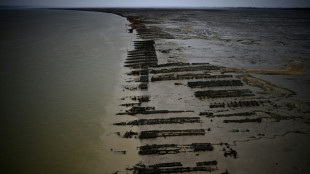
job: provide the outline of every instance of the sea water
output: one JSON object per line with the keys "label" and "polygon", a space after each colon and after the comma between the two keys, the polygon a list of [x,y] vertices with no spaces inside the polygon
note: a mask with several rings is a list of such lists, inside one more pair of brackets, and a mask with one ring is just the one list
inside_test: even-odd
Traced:
{"label": "sea water", "polygon": [[[105,128],[112,123],[105,122],[113,113],[109,107],[116,97],[114,92],[121,75],[121,62],[126,54],[127,47],[130,42],[130,36],[126,31],[126,19],[112,14],[76,11],[31,9],[18,10],[1,10],[0,44],[1,68],[1,148],[1,155],[4,173],[41,173],[65,174],[110,173],[117,167],[115,160],[107,154],[111,147],[105,146],[111,132]],[[108,166],[114,166],[111,170]]]}

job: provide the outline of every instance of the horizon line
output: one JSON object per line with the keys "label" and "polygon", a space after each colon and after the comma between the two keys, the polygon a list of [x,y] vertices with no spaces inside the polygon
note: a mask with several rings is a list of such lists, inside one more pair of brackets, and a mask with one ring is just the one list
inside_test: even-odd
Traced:
{"label": "horizon line", "polygon": [[125,6],[103,6],[99,7],[89,6],[80,6],[82,7],[72,6],[63,7],[55,6],[0,6],[0,8],[38,8],[63,9],[69,8],[72,9],[88,9],[86,8],[99,9],[109,8],[116,9],[209,9],[232,8],[241,8],[264,9],[309,9],[310,7],[297,7],[299,6],[293,7],[264,7],[244,6],[234,6],[236,7],[228,6],[212,6],[214,7],[208,6],[201,7],[193,6],[189,7],[181,6],[165,6],[167,7],[159,6],[152,7],[148,6],[129,6],[131,7]]}

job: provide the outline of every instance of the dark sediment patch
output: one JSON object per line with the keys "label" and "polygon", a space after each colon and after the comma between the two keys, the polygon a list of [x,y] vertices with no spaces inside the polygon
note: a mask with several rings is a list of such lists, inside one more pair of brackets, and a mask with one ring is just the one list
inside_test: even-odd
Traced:
{"label": "dark sediment patch", "polygon": [[157,114],[172,113],[176,113],[189,112],[193,112],[195,111],[175,110],[155,110],[155,107],[132,107],[131,109],[127,110],[126,111],[126,112],[121,113],[117,113],[117,115],[128,115],[145,114]]}
{"label": "dark sediment patch", "polygon": [[225,108],[225,103],[223,102],[215,102],[217,103],[212,103],[208,106],[211,108]]}
{"label": "dark sediment patch", "polygon": [[155,42],[152,40],[146,40],[142,41],[134,41],[134,50],[130,51],[128,51],[127,56],[127,58],[125,62],[125,67],[134,67],[138,66],[139,67],[144,66],[157,65],[158,62],[154,46]]}
{"label": "dark sediment patch", "polygon": [[175,124],[192,123],[198,123],[200,122],[200,118],[198,117],[170,117],[172,118],[164,119],[142,119],[136,120],[129,122],[125,123],[127,122],[116,123],[113,125],[137,125],[135,126],[142,125],[146,125],[163,124]]}
{"label": "dark sediment patch", "polygon": [[131,131],[127,131],[124,135],[123,138],[133,138],[131,137],[135,136],[139,134],[136,132]]}
{"label": "dark sediment patch", "polygon": [[214,87],[231,86],[243,86],[243,83],[239,80],[213,80],[211,81],[202,81],[188,82],[188,84],[187,85],[192,88],[199,88],[210,87]]}
{"label": "dark sediment patch", "polygon": [[183,152],[183,153],[188,152],[208,151],[213,151],[213,147],[211,143],[191,143],[193,144],[186,145],[168,144],[157,144],[141,146],[139,152],[140,155],[155,155],[153,154],[160,155],[171,154],[175,154]]}
{"label": "dark sediment patch", "polygon": [[195,92],[195,96],[199,98],[206,98],[204,97],[211,98],[217,98],[234,97],[239,97],[256,96],[248,89],[243,89],[241,90],[213,90],[201,91],[197,91]]}
{"label": "dark sediment patch", "polygon": [[142,90],[147,90],[148,88],[148,84],[146,83],[142,83],[137,87]]}
{"label": "dark sediment patch", "polygon": [[203,116],[212,117],[213,115],[213,113],[211,112],[200,112],[200,114],[198,115]]}
{"label": "dark sediment patch", "polygon": [[194,71],[198,71],[215,70],[219,70],[220,68],[216,66],[210,65],[205,65],[201,66],[193,66],[185,67],[181,67],[166,69],[162,69],[156,70],[154,69],[149,72],[152,74],[157,74],[170,73],[181,72]]}
{"label": "dark sediment patch", "polygon": [[149,76],[147,75],[140,75],[139,79],[136,80],[136,82],[149,82]]}
{"label": "dark sediment patch", "polygon": [[145,95],[141,96],[134,96],[130,98],[135,101],[137,100],[140,102],[138,103],[146,102],[150,101],[150,96]]}
{"label": "dark sediment patch", "polygon": [[251,107],[260,106],[260,103],[262,103],[262,101],[251,100],[249,101],[234,101],[227,103],[227,106],[230,107]]}
{"label": "dark sediment patch", "polygon": [[245,112],[239,113],[223,114],[214,114],[210,112],[200,112],[200,116],[213,117],[227,117],[242,116],[251,116],[256,115],[255,112]]}
{"label": "dark sediment patch", "polygon": [[223,123],[245,123],[254,122],[261,123],[262,119],[263,118],[255,118],[253,119],[247,118],[245,119],[231,120],[224,120]]}
{"label": "dark sediment patch", "polygon": [[224,152],[224,154],[225,157],[231,156],[231,157],[235,158],[239,157],[237,155],[237,151],[233,150],[234,149],[230,149]]}
{"label": "dark sediment patch", "polygon": [[134,70],[129,73],[126,74],[128,75],[148,75],[149,73],[148,68],[146,68],[144,69],[138,70]]}
{"label": "dark sediment patch", "polygon": [[[127,170],[131,170],[136,174],[150,174],[169,173],[174,173],[193,172],[211,172],[217,170],[217,162],[211,161],[210,162],[206,161],[205,162],[201,162],[196,164],[196,167],[184,167],[182,163],[178,162],[162,163],[155,164],[147,166],[143,164],[138,164],[133,167],[134,168],[130,168]],[[208,165],[200,165],[202,164],[210,164]],[[199,167],[198,165],[199,163]]]}
{"label": "dark sediment patch", "polygon": [[114,151],[114,153],[126,155],[125,154],[128,152],[124,151]]}
{"label": "dark sediment patch", "polygon": [[224,78],[230,78],[233,76],[229,75],[212,75],[205,73],[203,74],[186,74],[180,75],[172,74],[156,76],[152,76],[151,79],[152,82],[157,81],[177,80],[183,80],[200,79],[207,79]]}
{"label": "dark sediment patch", "polygon": [[237,101],[223,102],[218,102],[210,103],[209,106],[211,108],[225,108],[227,106],[229,108],[246,107],[257,107],[264,103],[266,101],[252,100],[241,100]]}
{"label": "dark sediment patch", "polygon": [[141,106],[141,103],[125,103],[120,105],[121,106],[131,107],[134,106]]}
{"label": "dark sediment patch", "polygon": [[215,161],[205,161],[196,163],[197,166],[204,166],[217,165],[217,161],[213,160]]}
{"label": "dark sediment patch", "polygon": [[205,135],[205,130],[203,129],[190,129],[188,130],[158,130],[146,131],[142,131],[139,136],[140,139],[145,139],[161,137],[176,136],[190,136]]}
{"label": "dark sediment patch", "polygon": [[168,63],[164,64],[152,65],[149,67],[156,68],[161,68],[165,67],[178,66],[178,67],[183,66],[188,66],[192,64],[189,63],[178,62],[176,63]]}

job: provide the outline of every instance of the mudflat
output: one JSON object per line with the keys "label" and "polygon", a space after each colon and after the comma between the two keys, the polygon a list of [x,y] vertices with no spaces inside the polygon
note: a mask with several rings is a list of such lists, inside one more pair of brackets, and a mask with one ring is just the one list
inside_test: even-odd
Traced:
{"label": "mudflat", "polygon": [[[197,173],[203,172],[224,173],[308,173],[310,169],[310,134],[309,115],[310,111],[309,88],[309,65],[310,14],[309,10],[285,9],[170,9],[83,9],[97,11],[110,12],[127,18],[128,22],[127,32],[133,34],[132,48],[128,50],[124,63],[124,77],[119,101],[120,111],[114,114],[122,120],[113,125],[125,131],[117,132],[119,138],[135,139],[140,145],[134,151],[140,156],[140,162],[133,166],[126,166],[127,172],[138,173],[178,173],[182,172]],[[130,159],[124,150],[118,154]]]}

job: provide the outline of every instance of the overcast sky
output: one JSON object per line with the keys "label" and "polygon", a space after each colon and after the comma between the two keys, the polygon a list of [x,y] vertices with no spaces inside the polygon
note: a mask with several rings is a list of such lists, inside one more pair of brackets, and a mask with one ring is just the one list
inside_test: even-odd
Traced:
{"label": "overcast sky", "polygon": [[11,6],[21,6],[44,7],[310,7],[310,0],[0,0],[0,5]]}

